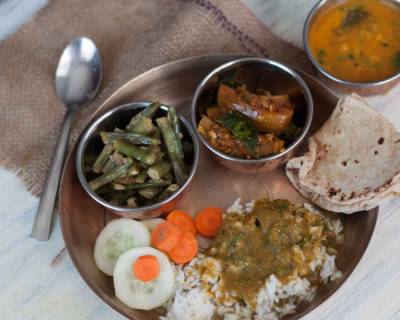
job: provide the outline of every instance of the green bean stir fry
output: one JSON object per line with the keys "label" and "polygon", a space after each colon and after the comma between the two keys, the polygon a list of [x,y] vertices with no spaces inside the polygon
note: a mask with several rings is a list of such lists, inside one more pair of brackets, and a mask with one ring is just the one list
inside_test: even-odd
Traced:
{"label": "green bean stir fry", "polygon": [[106,200],[117,205],[133,208],[158,202],[170,196],[183,184],[188,175],[188,169],[184,161],[184,149],[192,150],[193,146],[186,143],[183,147],[182,138],[181,123],[174,107],[168,107],[168,115],[154,119],[162,104],[155,102],[133,117],[124,130],[116,128],[111,132],[99,132],[104,146],[95,159],[93,164],[85,167],[86,175],[94,178],[89,181],[90,187],[99,195]]}

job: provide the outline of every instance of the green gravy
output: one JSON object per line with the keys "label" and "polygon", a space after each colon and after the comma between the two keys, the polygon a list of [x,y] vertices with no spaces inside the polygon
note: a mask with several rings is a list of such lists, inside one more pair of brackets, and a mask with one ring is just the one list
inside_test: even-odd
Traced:
{"label": "green gravy", "polygon": [[277,200],[271,201],[264,199],[256,202],[253,210],[249,215],[228,214],[224,220],[223,224],[212,244],[205,253],[209,256],[219,259],[223,268],[221,281],[222,279],[223,290],[236,292],[240,298],[249,303],[254,303],[257,293],[265,284],[266,279],[273,273],[283,283],[290,281],[291,276],[308,276],[312,282],[313,275],[309,267],[311,261],[315,259],[315,251],[319,249],[320,245],[327,245],[334,241],[334,234],[328,230],[325,220],[321,216],[311,213],[304,208],[297,207],[286,200]]}

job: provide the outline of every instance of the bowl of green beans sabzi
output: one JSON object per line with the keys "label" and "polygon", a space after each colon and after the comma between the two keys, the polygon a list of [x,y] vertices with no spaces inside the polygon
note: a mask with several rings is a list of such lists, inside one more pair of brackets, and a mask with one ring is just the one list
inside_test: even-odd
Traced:
{"label": "bowl of green beans sabzi", "polygon": [[149,102],[145,101],[131,103],[119,106],[101,115],[90,124],[82,136],[77,150],[76,165],[79,179],[86,192],[97,202],[119,215],[131,218],[142,219],[159,216],[165,210],[174,206],[194,176],[199,161],[199,146],[196,136],[192,127],[184,117],[178,115],[175,107],[164,105],[158,102]]}

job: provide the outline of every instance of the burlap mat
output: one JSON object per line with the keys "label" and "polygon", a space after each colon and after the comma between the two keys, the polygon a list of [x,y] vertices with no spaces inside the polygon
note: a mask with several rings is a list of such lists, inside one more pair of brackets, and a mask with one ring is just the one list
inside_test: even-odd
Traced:
{"label": "burlap mat", "polygon": [[101,50],[104,66],[104,79],[100,94],[92,104],[80,112],[73,128],[71,142],[75,141],[85,121],[95,109],[114,91],[131,78],[155,66],[174,60],[191,56],[220,53],[241,53],[258,56],[267,56],[302,67],[308,66],[304,53],[278,39],[269,32],[242,3],[236,0],[199,0],[195,1],[173,0],[52,0],[43,10],[13,36],[0,44],[0,164],[12,170],[22,178],[31,192],[37,195],[41,190],[50,161],[59,127],[65,110],[55,96],[53,81],[54,73],[58,59],[65,45],[74,38],[84,35],[93,39]]}

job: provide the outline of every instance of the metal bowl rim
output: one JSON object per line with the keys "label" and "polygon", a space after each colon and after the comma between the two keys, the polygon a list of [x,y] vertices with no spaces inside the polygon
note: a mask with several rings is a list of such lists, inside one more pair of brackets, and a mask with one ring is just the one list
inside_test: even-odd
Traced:
{"label": "metal bowl rim", "polygon": [[[206,148],[218,156],[226,160],[242,164],[262,164],[272,160],[280,159],[291,152],[294,149],[304,140],[310,129],[313,117],[313,100],[311,92],[307,84],[299,74],[291,68],[279,62],[265,58],[245,57],[228,62],[216,68],[205,77],[196,88],[192,101],[191,110],[191,120],[197,136]],[[223,71],[228,70],[234,66],[247,63],[259,63],[272,66],[289,75],[296,81],[297,81],[304,90],[307,109],[307,113],[305,123],[301,133],[291,145],[282,152],[257,159],[243,159],[230,156],[212,147],[199,133],[197,129],[196,113],[197,109],[198,101],[201,92],[208,81],[214,76]]]}
{"label": "metal bowl rim", "polygon": [[[309,37],[309,32],[311,21],[317,13],[325,7],[329,5],[329,0],[319,0],[312,8],[308,14],[304,24],[303,31],[303,45],[307,56],[313,65],[318,71],[329,79],[340,84],[355,88],[372,88],[387,84],[399,78],[400,78],[400,72],[397,73],[387,78],[382,79],[382,80],[366,82],[355,82],[341,79],[334,76],[328,72],[317,62],[312,54],[308,43]],[[396,2],[392,0],[388,1]]]}
{"label": "metal bowl rim", "polygon": [[181,115],[179,115],[180,119],[190,135],[194,148],[194,154],[193,161],[190,172],[185,182],[181,185],[177,191],[162,201],[150,205],[134,208],[130,208],[113,205],[96,194],[90,187],[85,177],[83,170],[83,156],[89,139],[93,134],[99,124],[116,113],[123,110],[133,110],[145,107],[153,102],[148,101],[137,101],[129,103],[123,104],[109,110],[100,115],[87,126],[79,142],[79,143],[76,155],[76,168],[79,180],[85,191],[96,201],[105,207],[120,213],[139,214],[145,211],[150,211],[158,209],[180,195],[189,184],[193,178],[197,169],[199,160],[199,143],[196,134],[189,121]]}

